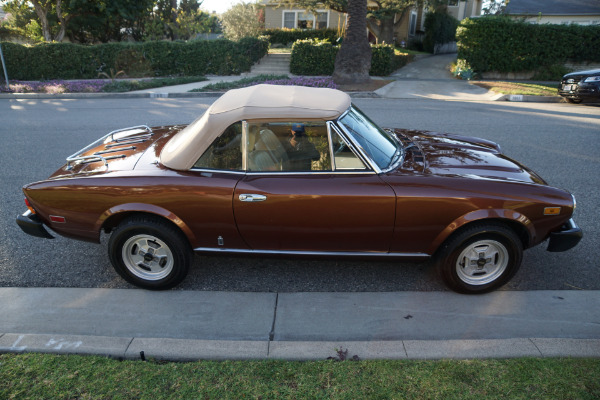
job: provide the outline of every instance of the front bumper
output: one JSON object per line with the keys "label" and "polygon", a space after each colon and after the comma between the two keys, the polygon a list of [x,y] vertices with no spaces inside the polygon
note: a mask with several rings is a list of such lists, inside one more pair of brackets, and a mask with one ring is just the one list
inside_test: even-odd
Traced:
{"label": "front bumper", "polygon": [[583,237],[583,231],[576,224],[572,218],[562,226],[560,231],[551,233],[549,239],[547,251],[554,252],[560,252],[568,250],[576,246]]}
{"label": "front bumper", "polygon": [[28,210],[23,214],[18,216],[16,220],[17,225],[26,233],[33,236],[38,237],[52,239],[54,238],[45,228],[43,224],[37,215]]}
{"label": "front bumper", "polygon": [[[571,84],[567,85],[561,82],[558,89],[558,94],[563,97],[575,99],[600,99],[600,85],[593,83],[587,83]],[[566,85],[570,90],[564,90]]]}

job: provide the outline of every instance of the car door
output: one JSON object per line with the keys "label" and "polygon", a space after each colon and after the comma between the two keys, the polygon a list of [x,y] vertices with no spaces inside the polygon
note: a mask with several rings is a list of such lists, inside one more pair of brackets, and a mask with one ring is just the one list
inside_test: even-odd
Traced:
{"label": "car door", "polygon": [[[238,183],[234,191],[233,204],[234,214],[238,229],[243,239],[251,249],[263,251],[318,252],[388,252],[393,232],[395,215],[395,195],[393,190],[357,156],[333,125],[322,122],[289,121],[275,123],[247,124],[248,133],[247,152],[247,173]],[[290,143],[297,143],[303,139],[289,129],[302,124],[305,128],[305,147],[297,152]],[[313,153],[313,147],[320,153],[307,163],[299,158]]]}

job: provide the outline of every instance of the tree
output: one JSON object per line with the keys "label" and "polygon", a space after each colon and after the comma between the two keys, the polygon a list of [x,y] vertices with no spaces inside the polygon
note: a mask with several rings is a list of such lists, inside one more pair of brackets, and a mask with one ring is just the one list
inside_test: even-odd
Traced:
{"label": "tree", "polygon": [[[55,41],[61,42],[66,32],[67,23],[71,16],[69,15],[65,15],[63,8],[62,0],[30,0],[33,5],[41,26],[43,38],[48,42]],[[49,22],[48,15],[50,11],[54,11],[59,22],[59,30],[54,36],[51,30],[51,26]]]}
{"label": "tree", "polygon": [[264,28],[260,21],[261,7],[254,3],[238,3],[224,13],[221,18],[225,37],[232,40],[238,40],[244,37],[258,37]]}
{"label": "tree", "polygon": [[498,15],[503,13],[507,5],[509,0],[485,0],[482,9],[482,13],[485,15]]}
{"label": "tree", "polygon": [[333,78],[335,82],[339,84],[350,83],[362,83],[370,81],[369,72],[371,65],[371,48],[367,38],[366,31],[367,0],[348,0],[347,9],[347,25],[346,34],[336,57]]}

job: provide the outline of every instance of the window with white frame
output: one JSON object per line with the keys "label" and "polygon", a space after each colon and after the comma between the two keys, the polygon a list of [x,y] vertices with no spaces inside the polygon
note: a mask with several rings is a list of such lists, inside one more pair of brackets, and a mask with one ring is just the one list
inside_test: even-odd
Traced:
{"label": "window with white frame", "polygon": [[328,27],[328,11],[319,11],[315,14],[313,14],[304,10],[292,10],[290,11],[283,11],[283,27],[289,29],[323,29]]}

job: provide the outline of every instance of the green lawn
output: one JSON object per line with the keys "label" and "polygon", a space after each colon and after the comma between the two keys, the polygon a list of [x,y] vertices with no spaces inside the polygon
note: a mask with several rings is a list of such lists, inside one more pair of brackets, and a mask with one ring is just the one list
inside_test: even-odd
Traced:
{"label": "green lawn", "polygon": [[600,359],[530,359],[444,361],[328,361],[306,362],[268,361],[242,361],[175,363],[131,361],[120,361],[94,356],[65,356],[34,354],[0,354],[0,399],[240,399],[244,398],[261,399],[475,399],[600,399]]}
{"label": "green lawn", "polygon": [[529,83],[494,81],[471,81],[471,83],[476,85],[498,93],[505,94],[526,95],[549,96],[557,96],[557,85],[553,85]]}

